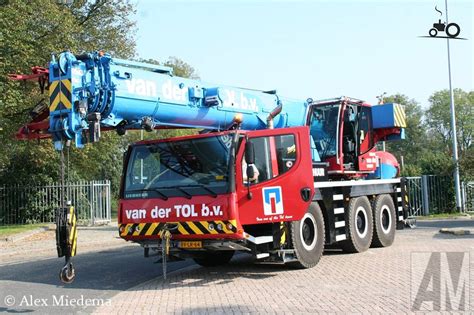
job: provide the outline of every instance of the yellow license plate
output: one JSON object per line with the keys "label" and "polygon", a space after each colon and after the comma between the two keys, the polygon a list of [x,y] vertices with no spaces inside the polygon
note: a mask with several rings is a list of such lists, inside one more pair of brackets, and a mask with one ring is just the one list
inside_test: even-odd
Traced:
{"label": "yellow license plate", "polygon": [[179,243],[179,247],[185,249],[198,249],[202,248],[202,241],[182,241],[180,242]]}

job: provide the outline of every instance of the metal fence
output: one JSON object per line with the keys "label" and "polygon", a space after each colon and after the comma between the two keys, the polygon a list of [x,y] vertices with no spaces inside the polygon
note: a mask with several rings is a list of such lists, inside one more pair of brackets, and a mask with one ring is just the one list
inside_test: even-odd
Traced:
{"label": "metal fence", "polygon": [[[50,185],[36,186],[0,186],[0,225],[54,222],[55,212],[60,205],[60,193],[61,187],[59,183],[55,183]],[[79,222],[83,224],[102,224],[111,222],[111,202],[110,181],[84,181],[67,183],[66,196],[72,203],[77,210]]]}
{"label": "metal fence", "polygon": [[462,187],[461,193],[462,191],[463,207],[464,211],[474,211],[474,181],[472,182],[464,182],[463,181],[461,189]]}
{"label": "metal fence", "polygon": [[454,183],[452,177],[444,176],[425,175],[418,177],[407,177],[407,191],[409,199],[409,206],[410,216],[416,216],[432,214],[447,213],[452,212],[455,208]]}

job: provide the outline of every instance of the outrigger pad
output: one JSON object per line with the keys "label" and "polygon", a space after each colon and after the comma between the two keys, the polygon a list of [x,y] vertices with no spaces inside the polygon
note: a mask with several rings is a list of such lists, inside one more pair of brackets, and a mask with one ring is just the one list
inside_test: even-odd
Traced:
{"label": "outrigger pad", "polygon": [[58,257],[71,257],[75,256],[76,252],[77,238],[77,224],[76,226],[77,217],[75,207],[71,206],[65,208],[59,209],[58,214],[56,218],[56,243],[57,247]]}

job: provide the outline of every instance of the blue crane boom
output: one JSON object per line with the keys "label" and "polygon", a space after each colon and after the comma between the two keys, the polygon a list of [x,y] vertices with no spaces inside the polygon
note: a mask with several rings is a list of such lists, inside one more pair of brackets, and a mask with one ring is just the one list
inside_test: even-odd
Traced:
{"label": "blue crane boom", "polygon": [[279,113],[274,122],[275,128],[304,125],[308,103],[304,101],[279,97],[275,91],[261,91],[206,83],[201,81],[173,76],[171,68],[162,66],[112,58],[110,55],[99,52],[75,55],[69,52],[62,52],[57,60],[54,55],[49,65],[50,117],[50,125],[49,132],[52,134],[56,149],[61,149],[63,140],[73,140],[77,147],[82,147],[88,141],[84,134],[88,133],[90,137],[89,141],[93,142],[98,140],[101,127],[116,128],[120,134],[127,129],[143,128],[151,130],[157,127],[198,128],[212,130],[225,130],[231,128],[236,120],[242,121],[241,128],[248,130],[262,129],[267,127],[267,117],[276,109]]}

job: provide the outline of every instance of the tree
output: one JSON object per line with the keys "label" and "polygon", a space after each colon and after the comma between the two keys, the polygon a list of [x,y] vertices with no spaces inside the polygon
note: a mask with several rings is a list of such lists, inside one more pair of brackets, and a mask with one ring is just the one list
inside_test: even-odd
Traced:
{"label": "tree", "polygon": [[463,154],[460,159],[460,174],[462,179],[466,181],[473,181],[474,179],[474,148],[471,147],[470,149],[466,150]]}
{"label": "tree", "polygon": [[[461,177],[465,179],[473,178],[474,168],[473,158],[474,152],[473,140],[474,132],[474,112],[473,108],[474,102],[474,91],[466,92],[460,89],[454,89],[454,99],[456,114],[457,137],[460,172]],[[452,160],[453,151],[452,150],[452,134],[450,110],[450,97],[448,89],[433,93],[429,99],[430,105],[426,112],[426,124],[429,131],[437,146],[432,147],[433,151],[446,156],[446,164],[444,169],[452,171],[454,167]]]}
{"label": "tree", "polygon": [[[52,52],[58,53],[65,50],[71,50],[75,53],[103,49],[113,53],[115,57],[129,58],[135,54],[134,29],[135,24],[130,18],[135,11],[134,7],[129,1],[113,0],[76,0],[70,5],[60,5],[56,1],[42,0],[23,1],[19,0],[10,0],[0,11],[0,82],[0,140],[2,144],[2,153],[0,157],[0,184],[46,182],[58,179],[59,167],[58,153],[54,151],[50,142],[46,141],[36,144],[32,142],[19,142],[14,139],[14,134],[19,127],[30,120],[29,111],[41,98],[48,102],[48,97],[39,93],[36,85],[13,82],[7,79],[8,73],[26,73],[32,65],[46,66]],[[89,159],[88,154],[104,157],[114,151],[109,148],[117,147],[121,140],[117,137],[112,136],[107,140],[109,147],[103,145],[75,153],[74,157],[79,161],[87,161],[91,167],[73,170],[83,178],[95,176],[96,172],[104,167],[103,159]],[[119,172],[113,175],[118,177]]]}
{"label": "tree", "polygon": [[164,63],[165,66],[168,66],[173,68],[173,73],[176,77],[177,76],[194,79],[199,79],[199,75],[197,73],[194,68],[187,63],[180,59],[176,57],[168,57],[170,58],[166,61]]}
{"label": "tree", "polygon": [[423,111],[420,105],[414,100],[403,94],[395,94],[384,98],[384,103],[395,103],[404,105],[405,109],[406,117],[405,140],[389,142],[387,144],[388,151],[397,156],[400,162],[402,155],[404,160],[404,170],[402,170],[404,174],[412,176],[419,175],[422,170],[418,163],[420,155],[420,150],[423,150],[426,140],[426,132],[422,121],[423,115]]}
{"label": "tree", "polygon": [[[447,151],[451,152],[452,140],[452,134],[450,110],[450,98],[448,89],[433,93],[429,98],[430,106],[426,113],[427,125],[434,135],[439,137]],[[474,112],[473,108],[474,102],[474,91],[466,92],[460,89],[454,89],[454,99],[456,114],[456,120],[458,147],[459,153],[461,155],[472,146],[474,133]]]}
{"label": "tree", "polygon": [[138,58],[139,63],[140,62],[171,67],[173,70],[173,75],[186,78],[195,79],[199,79],[199,76],[194,68],[186,62],[179,58],[175,57],[169,57],[166,61],[162,62],[152,58],[146,59]]}

